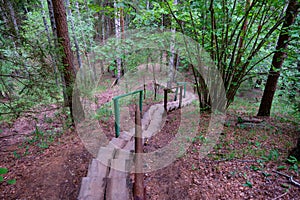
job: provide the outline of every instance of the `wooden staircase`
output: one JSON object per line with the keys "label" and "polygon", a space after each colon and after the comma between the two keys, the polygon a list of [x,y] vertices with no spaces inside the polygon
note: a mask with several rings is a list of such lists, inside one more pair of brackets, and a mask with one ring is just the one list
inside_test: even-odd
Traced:
{"label": "wooden staircase", "polygon": [[[135,131],[133,127],[129,132],[121,132],[119,137],[111,140],[108,145],[99,149],[97,156],[97,158],[93,159],[89,167],[87,176],[83,178],[78,199],[81,200],[127,200],[132,199],[132,184],[130,181],[129,176],[133,165],[134,155],[134,135]],[[162,103],[153,105],[149,109],[144,115],[142,119],[142,124],[143,138],[149,138],[163,127],[163,120],[164,108]],[[183,98],[181,107],[189,105],[197,97],[192,93],[186,91],[186,97]],[[179,105],[179,100],[167,103],[167,111],[178,109]]]}

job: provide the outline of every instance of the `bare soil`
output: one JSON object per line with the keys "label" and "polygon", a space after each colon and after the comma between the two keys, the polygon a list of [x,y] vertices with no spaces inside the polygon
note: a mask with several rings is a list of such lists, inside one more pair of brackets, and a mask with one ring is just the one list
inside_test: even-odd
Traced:
{"label": "bare soil", "polygon": [[[236,199],[299,199],[300,193],[300,187],[293,184],[285,177],[277,174],[273,171],[279,171],[292,177],[299,182],[300,178],[299,174],[288,168],[292,166],[286,162],[289,151],[288,145],[294,146],[299,133],[296,126],[292,124],[282,123],[274,119],[264,119],[266,124],[264,127],[239,127],[237,118],[233,115],[227,114],[227,120],[228,124],[221,136],[219,142],[214,149],[208,156],[202,159],[199,158],[199,150],[203,142],[199,140],[195,140],[187,151],[186,154],[167,167],[151,173],[145,174],[145,179],[146,197],[153,200],[164,199]],[[151,138],[145,148],[145,151],[152,151],[165,145],[174,137],[176,122],[168,122],[160,133]],[[204,113],[201,117],[201,125],[200,132],[204,132],[209,120],[209,113]],[[268,157],[274,148],[278,153],[278,157],[274,156],[268,160],[264,156]],[[284,165],[285,169],[279,169]]]}
{"label": "bare soil", "polygon": [[[5,182],[0,183],[0,199],[54,199],[76,199],[79,191],[82,177],[86,175],[88,166],[91,156],[85,148],[77,135],[72,129],[63,130],[64,120],[62,120],[65,116],[61,115],[53,116],[57,110],[50,107],[47,112],[27,114],[19,119],[12,123],[1,123],[0,128],[2,132],[0,139],[1,146],[0,159],[0,167],[5,167],[10,171],[4,175]],[[55,127],[60,131],[60,134],[51,132],[54,139],[46,143],[46,137],[47,130],[56,130]],[[5,180],[16,179],[16,183],[10,186]],[[39,127],[39,138],[36,138],[36,127]],[[43,116],[46,114],[48,122]],[[35,115],[35,119],[31,118]],[[45,143],[41,143],[44,139]]]}

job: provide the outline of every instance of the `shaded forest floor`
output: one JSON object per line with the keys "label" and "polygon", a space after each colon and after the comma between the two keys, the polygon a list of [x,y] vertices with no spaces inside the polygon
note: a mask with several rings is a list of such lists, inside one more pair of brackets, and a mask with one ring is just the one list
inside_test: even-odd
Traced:
{"label": "shaded forest floor", "polygon": [[[71,129],[67,129],[64,127],[67,122],[64,115],[60,115],[61,111],[57,107],[52,105],[46,109],[47,111],[38,114],[32,113],[27,113],[26,116],[21,117],[13,123],[1,123],[0,128],[2,132],[0,140],[0,167],[4,167],[8,169],[8,173],[3,175],[6,181],[0,183],[0,199],[76,199],[79,191],[82,177],[86,175],[87,169],[91,156],[85,148],[77,134]],[[16,179],[16,184],[10,185],[6,182],[11,179]]]}
{"label": "shaded forest floor", "polygon": [[[146,199],[259,199],[298,199],[300,195],[300,188],[293,184],[285,177],[274,172],[279,171],[293,177],[296,181],[300,182],[300,177],[297,171],[298,163],[294,164],[286,162],[290,150],[296,146],[297,137],[299,137],[299,125],[283,116],[278,116],[271,118],[262,118],[263,122],[259,124],[247,124],[239,123],[239,118],[249,118],[252,114],[246,112],[250,107],[245,108],[237,103],[228,111],[224,130],[212,152],[203,159],[199,159],[199,150],[205,139],[205,133],[209,119],[209,113],[202,113],[199,134],[196,138],[191,138],[191,145],[185,155],[179,155],[177,160],[167,167],[151,173],[145,174]],[[66,128],[64,117],[56,106],[52,105],[44,112],[38,114],[32,113],[19,118],[13,123],[1,123],[0,154],[0,167],[8,168],[9,172],[4,175],[5,182],[0,183],[0,199],[77,199],[82,177],[86,176],[88,165],[92,157],[85,149],[80,139],[74,130]],[[160,132],[150,139],[145,147],[145,152],[149,152],[162,147],[172,140],[180,122],[180,111],[174,111],[169,115],[163,128]],[[16,184],[10,185],[6,181],[10,179],[16,179]]]}
{"label": "shaded forest floor", "polygon": [[[177,160],[167,167],[157,171],[146,174],[145,178],[147,199],[211,199],[299,199],[300,193],[300,187],[295,186],[285,177],[276,173],[276,171],[292,176],[295,180],[300,181],[300,177],[297,170],[298,164],[294,165],[287,162],[287,158],[291,149],[296,145],[296,141],[299,136],[299,131],[295,123],[282,122],[278,119],[273,118],[269,119],[265,118],[262,123],[256,124],[238,123],[238,117],[245,118],[249,118],[249,116],[230,111],[227,116],[224,130],[213,150],[206,157],[201,159],[199,154],[201,146],[205,141],[204,135],[209,121],[209,113],[202,114],[199,135],[192,140],[192,144],[183,156],[179,155]],[[175,117],[177,113],[172,113],[168,118],[166,125],[160,132],[150,139],[148,144],[145,149],[150,152],[156,149],[164,146],[175,137],[173,133],[176,131],[176,120],[172,121]]]}

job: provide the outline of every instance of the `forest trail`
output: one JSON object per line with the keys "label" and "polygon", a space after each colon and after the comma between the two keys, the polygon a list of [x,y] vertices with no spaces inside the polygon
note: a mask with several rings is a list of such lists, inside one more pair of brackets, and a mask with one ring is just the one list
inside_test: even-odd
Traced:
{"label": "forest trail", "polygon": [[[84,200],[88,199],[97,200],[128,200],[132,195],[132,185],[129,180],[130,170],[132,166],[134,157],[134,146],[135,142],[134,138],[135,130],[133,127],[129,132],[123,131],[118,138],[113,138],[108,145],[99,149],[97,158],[93,159],[89,167],[87,177],[83,177],[78,200]],[[142,126],[143,142],[159,131],[164,126],[164,118],[165,112],[163,103],[159,103],[151,106],[143,116],[142,121]],[[184,107],[192,103],[197,98],[193,93],[186,91],[185,97],[183,97],[181,107]],[[179,100],[178,100],[167,103],[167,110],[170,111],[175,110],[179,108]]]}

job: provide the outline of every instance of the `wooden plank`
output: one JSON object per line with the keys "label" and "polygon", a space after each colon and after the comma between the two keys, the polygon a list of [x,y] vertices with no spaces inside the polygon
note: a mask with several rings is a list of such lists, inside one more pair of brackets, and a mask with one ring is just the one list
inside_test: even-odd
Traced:
{"label": "wooden plank", "polygon": [[105,190],[105,186],[103,183],[103,177],[85,177],[82,179],[82,183],[79,195],[78,200],[104,200]]}
{"label": "wooden plank", "polygon": [[108,166],[110,165],[106,165],[101,162],[98,160],[97,159],[93,159],[88,171],[87,177],[101,176],[105,177],[108,176],[109,171],[109,167]]}
{"label": "wooden plank", "polygon": [[130,130],[130,132],[125,131],[121,132],[119,138],[120,139],[122,139],[128,141],[134,136],[130,133],[132,130]]}
{"label": "wooden plank", "polygon": [[[112,159],[111,162],[111,166],[109,175],[107,181],[106,196],[106,200],[129,200],[129,193],[128,184],[129,176],[128,172],[130,165],[130,160],[122,158],[117,158],[119,159]],[[128,154],[119,152],[119,155],[117,152],[116,158],[117,156],[122,157],[130,157],[129,151]]]}
{"label": "wooden plank", "polygon": [[106,191],[106,200],[129,200],[129,191],[128,182],[127,178],[117,178],[113,177],[115,178],[110,178],[106,181],[108,181],[107,186],[108,184]]}
{"label": "wooden plank", "polygon": [[98,152],[97,159],[98,160],[103,164],[107,166],[109,165],[109,160],[113,158],[115,154],[115,149],[113,148],[101,147]]}
{"label": "wooden plank", "polygon": [[131,152],[128,150],[122,149],[118,149],[117,151],[116,149],[115,157],[113,158],[118,159],[126,159],[130,160],[131,159],[132,161],[133,157],[133,152]]}
{"label": "wooden plank", "polygon": [[132,161],[128,159],[112,159],[111,161],[111,165],[110,172],[108,177],[110,178],[115,177],[123,177],[127,176],[128,173],[126,173],[130,170],[130,166],[132,162]]}
{"label": "wooden plank", "polygon": [[122,149],[129,151],[129,152],[133,152],[134,150],[134,139],[133,139],[129,141],[128,142],[124,148]]}
{"label": "wooden plank", "polygon": [[107,147],[112,148],[120,148],[120,149],[124,147],[128,141],[121,138],[113,138],[109,143],[107,146]]}

